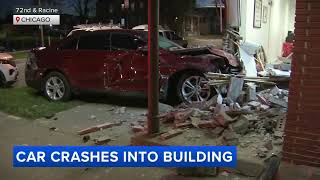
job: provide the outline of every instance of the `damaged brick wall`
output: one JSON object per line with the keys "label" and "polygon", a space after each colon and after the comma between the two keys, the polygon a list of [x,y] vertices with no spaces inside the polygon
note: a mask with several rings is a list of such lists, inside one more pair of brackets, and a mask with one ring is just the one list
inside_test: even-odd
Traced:
{"label": "damaged brick wall", "polygon": [[285,128],[285,140],[283,152],[283,160],[296,164],[306,165],[320,167],[320,0],[297,0],[296,7],[296,18],[295,31],[296,37],[293,60],[290,87],[288,116]]}

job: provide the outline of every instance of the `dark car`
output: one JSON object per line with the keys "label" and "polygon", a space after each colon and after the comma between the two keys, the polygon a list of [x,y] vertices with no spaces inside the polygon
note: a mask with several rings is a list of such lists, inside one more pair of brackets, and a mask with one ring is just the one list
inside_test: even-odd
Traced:
{"label": "dark car", "polygon": [[[59,44],[48,48],[34,49],[31,51],[26,64],[26,81],[27,85],[43,92],[47,98],[54,101],[63,100],[68,100],[72,94],[76,94],[84,90],[100,91],[127,92],[147,92],[148,74],[147,41],[147,33],[142,31],[115,29],[110,29],[106,30],[78,30],[73,32]],[[186,49],[163,37],[159,37],[160,57],[159,63],[160,83],[160,95],[163,100],[174,99],[187,102],[208,100],[214,93],[211,89],[206,88],[202,82],[205,80],[204,73],[209,72],[236,73],[240,71],[239,64],[237,60],[232,55],[217,49],[202,48],[194,49]]]}

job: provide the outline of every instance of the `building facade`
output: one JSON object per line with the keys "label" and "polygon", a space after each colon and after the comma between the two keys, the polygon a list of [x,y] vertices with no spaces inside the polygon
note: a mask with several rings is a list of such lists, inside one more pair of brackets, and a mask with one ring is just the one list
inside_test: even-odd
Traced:
{"label": "building facade", "polygon": [[[196,1],[194,0],[177,0],[173,1],[167,0],[161,0],[159,10],[159,23],[164,27],[176,31],[180,35],[184,36],[199,35],[216,34],[220,33],[220,12],[216,3],[212,6],[197,6]],[[96,17],[99,22],[104,23],[120,24],[124,28],[131,28],[135,26],[148,23],[147,14],[148,3],[147,0],[124,0],[120,1],[102,0],[98,0],[96,3]]]}

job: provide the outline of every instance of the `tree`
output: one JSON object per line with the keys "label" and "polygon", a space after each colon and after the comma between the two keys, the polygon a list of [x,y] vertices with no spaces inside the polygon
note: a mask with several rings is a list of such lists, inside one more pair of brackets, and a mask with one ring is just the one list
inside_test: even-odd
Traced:
{"label": "tree", "polygon": [[[59,0],[40,0],[41,6],[52,6],[57,7],[61,6],[61,1]],[[33,5],[39,5],[39,0],[33,0]]]}
{"label": "tree", "polygon": [[179,33],[182,33],[182,29],[183,17],[192,11],[195,6],[195,0],[160,0],[160,12],[165,15],[160,15],[160,24],[168,26]]}
{"label": "tree", "polygon": [[79,16],[81,22],[83,22],[88,19],[90,11],[90,8],[92,4],[90,4],[94,1],[90,0],[73,0],[71,4],[71,6],[76,14]]}

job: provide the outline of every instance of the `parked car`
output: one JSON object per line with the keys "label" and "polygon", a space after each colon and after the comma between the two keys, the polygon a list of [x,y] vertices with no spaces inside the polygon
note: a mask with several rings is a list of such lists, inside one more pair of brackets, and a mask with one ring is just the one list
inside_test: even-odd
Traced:
{"label": "parked car", "polygon": [[[171,30],[165,30],[161,25],[159,28],[159,35],[168,39],[176,43],[185,48],[188,46],[188,41],[181,37],[176,34],[177,33]],[[141,25],[137,26],[131,29],[136,30],[148,31],[148,25]]]}
{"label": "parked car", "polygon": [[0,87],[9,86],[16,82],[17,80],[18,74],[18,70],[12,56],[10,54],[4,53],[0,53]]}
{"label": "parked car", "polygon": [[[102,92],[108,91],[119,92],[147,92],[148,74],[147,41],[148,36],[146,32],[141,31],[118,29],[100,30],[77,30],[72,33],[58,45],[52,47],[41,49],[32,49],[27,60],[25,77],[27,85],[43,92],[48,99],[55,101],[64,100],[68,100],[72,94],[77,94],[83,91]],[[204,86],[203,81],[206,80],[204,73],[209,72],[237,73],[241,70],[238,61],[231,55],[221,50],[205,48],[190,49],[186,49],[175,43],[163,37],[159,37],[160,56],[159,61],[160,85],[160,93],[161,99],[168,101],[174,99],[187,102],[200,101],[208,100],[215,92]]]}

